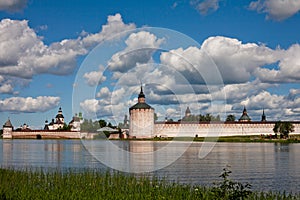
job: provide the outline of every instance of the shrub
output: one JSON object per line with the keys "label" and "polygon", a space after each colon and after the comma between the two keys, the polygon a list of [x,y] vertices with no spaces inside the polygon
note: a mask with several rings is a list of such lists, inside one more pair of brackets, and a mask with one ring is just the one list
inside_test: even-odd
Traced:
{"label": "shrub", "polygon": [[247,183],[243,184],[242,183],[233,181],[228,178],[231,173],[232,173],[229,169],[225,168],[224,167],[223,172],[219,177],[220,177],[224,180],[222,182],[218,183],[214,183],[214,186],[212,187],[212,191],[216,199],[224,199],[233,200],[240,199],[244,199],[248,198],[249,195],[252,194],[251,188],[251,184]]}

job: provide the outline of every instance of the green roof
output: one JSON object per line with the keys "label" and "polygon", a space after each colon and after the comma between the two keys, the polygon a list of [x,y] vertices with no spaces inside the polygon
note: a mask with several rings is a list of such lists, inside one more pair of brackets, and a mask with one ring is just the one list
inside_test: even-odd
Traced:
{"label": "green roof", "polygon": [[151,106],[146,103],[138,103],[129,108],[129,110],[138,109],[153,109]]}
{"label": "green roof", "polygon": [[245,115],[243,114],[240,118],[239,120],[248,121],[250,121],[251,120],[249,116],[246,114]]}

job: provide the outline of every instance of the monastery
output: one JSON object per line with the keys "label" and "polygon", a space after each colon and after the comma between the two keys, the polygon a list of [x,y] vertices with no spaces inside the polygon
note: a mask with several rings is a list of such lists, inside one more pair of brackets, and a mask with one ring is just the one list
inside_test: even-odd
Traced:
{"label": "monastery", "polygon": [[[261,121],[251,121],[251,118],[248,116],[246,107],[245,106],[241,116],[238,121],[225,122],[217,121],[206,122],[198,121],[193,122],[183,120],[176,122],[163,121],[161,122],[155,122],[154,117],[154,108],[147,104],[145,95],[142,86],[138,97],[138,102],[129,109],[130,118],[129,119],[129,128],[123,128],[123,133],[110,134],[110,139],[127,138],[143,138],[166,137],[211,137],[232,136],[267,135],[274,135],[273,129],[276,122],[274,121],[267,121],[265,114],[263,110]],[[9,118],[3,126],[3,139],[20,138],[35,138],[39,139],[44,138],[94,138],[86,133],[81,132],[80,125],[83,119],[81,112],[78,117],[75,113],[75,115],[69,124],[70,130],[66,130],[64,129],[66,125],[61,107],[59,109],[57,115],[50,123],[46,120],[44,130],[32,130],[25,124],[15,130],[14,129]],[[294,132],[289,134],[300,134],[300,121],[293,121],[291,122],[294,126]],[[187,107],[184,118],[188,118],[192,115],[189,107]],[[126,123],[128,121],[126,117]]]}
{"label": "monastery", "polygon": [[61,107],[60,107],[56,116],[49,124],[47,120],[45,122],[44,130],[31,130],[25,122],[22,126],[14,130],[14,128],[9,118],[3,126],[3,139],[24,138],[35,138],[37,139],[48,138],[54,139],[58,138],[73,139],[77,139],[82,138],[82,134],[80,132],[80,123],[81,125],[83,119],[81,114],[80,112],[78,117],[76,113],[75,115],[72,119],[69,124],[70,129],[65,131],[64,127],[68,125],[65,122]]}
{"label": "monastery", "polygon": [[[273,129],[276,122],[272,121],[267,121],[264,110],[262,116],[261,121],[251,121],[251,119],[248,115],[245,106],[241,116],[238,121],[226,122],[216,121],[206,122],[191,122],[187,121],[169,122],[154,122],[154,108],[147,104],[145,100],[145,95],[142,86],[140,92],[138,96],[138,103],[129,108],[130,119],[129,138],[142,138],[165,137],[210,137],[233,136],[260,135],[274,135]],[[300,121],[293,121],[292,123],[294,126],[294,132],[289,134],[300,134]],[[188,117],[192,114],[188,106],[184,117]]]}

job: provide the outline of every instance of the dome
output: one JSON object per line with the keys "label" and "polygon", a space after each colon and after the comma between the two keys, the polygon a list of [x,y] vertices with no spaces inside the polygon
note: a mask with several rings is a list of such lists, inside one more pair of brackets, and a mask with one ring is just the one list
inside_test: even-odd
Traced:
{"label": "dome", "polygon": [[247,115],[242,115],[239,120],[240,121],[251,121],[250,117]]}
{"label": "dome", "polygon": [[59,114],[56,115],[56,118],[64,118],[64,116],[63,115],[59,113]]}
{"label": "dome", "polygon": [[248,116],[246,107],[244,107],[243,113],[239,120],[240,121],[251,121],[251,118]]}

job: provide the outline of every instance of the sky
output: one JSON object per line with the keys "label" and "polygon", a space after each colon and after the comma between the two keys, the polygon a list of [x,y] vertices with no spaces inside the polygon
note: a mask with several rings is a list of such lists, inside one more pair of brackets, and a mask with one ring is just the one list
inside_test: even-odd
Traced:
{"label": "sky", "polygon": [[4,124],[8,117],[16,128],[24,123],[35,129],[43,128],[45,120],[52,120],[61,106],[66,122],[71,121],[72,116],[76,113],[82,112],[84,117],[90,119],[104,119],[114,124],[119,124],[128,113],[128,108],[136,103],[141,84],[146,96],[146,101],[154,108],[160,121],[166,118],[177,120],[181,118],[187,106],[191,109],[192,114],[220,114],[223,121],[229,113],[239,118],[245,105],[252,121],[259,121],[264,110],[268,120],[300,120],[300,34],[300,0],[197,0],[131,1],[53,0],[0,0],[0,123]]}

